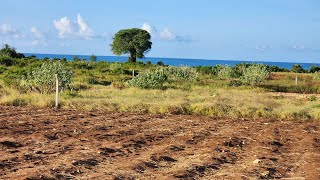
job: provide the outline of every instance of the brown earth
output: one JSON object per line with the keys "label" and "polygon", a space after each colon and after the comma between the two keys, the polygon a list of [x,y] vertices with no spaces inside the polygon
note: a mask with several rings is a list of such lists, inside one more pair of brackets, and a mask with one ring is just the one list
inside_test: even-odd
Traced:
{"label": "brown earth", "polygon": [[316,179],[320,179],[320,121],[283,121],[259,119],[234,119],[179,115],[147,115],[124,113],[91,112],[68,110],[61,110],[9,107],[0,106],[0,179],[25,179],[32,180],[41,179],[45,180],[54,179]]}

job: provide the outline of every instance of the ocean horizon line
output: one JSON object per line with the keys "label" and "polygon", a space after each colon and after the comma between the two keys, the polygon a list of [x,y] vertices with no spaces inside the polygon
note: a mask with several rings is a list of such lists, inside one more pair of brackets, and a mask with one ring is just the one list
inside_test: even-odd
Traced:
{"label": "ocean horizon line", "polygon": [[[245,62],[251,62],[266,63],[270,62],[281,63],[286,63],[305,64],[320,64],[320,62],[305,61],[301,62],[296,61],[274,60],[254,60],[234,59],[216,59],[202,58],[198,58],[178,57],[159,57],[147,56],[143,58],[138,58],[138,60],[147,60],[148,58],[155,59],[159,58],[160,60],[162,59],[177,60],[175,59],[182,60],[192,60],[211,61],[226,61]],[[98,57],[112,57],[127,58],[130,56],[124,56],[110,55],[106,55],[86,54],[68,54],[48,53],[26,53],[28,52],[22,54],[33,55],[45,55],[64,56],[70,56],[75,57],[73,56],[89,57],[93,55],[97,56]]]}

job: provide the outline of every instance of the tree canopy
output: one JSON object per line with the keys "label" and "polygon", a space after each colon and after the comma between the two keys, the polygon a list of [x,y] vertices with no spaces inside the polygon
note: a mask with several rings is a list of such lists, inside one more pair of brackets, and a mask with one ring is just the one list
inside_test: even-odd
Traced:
{"label": "tree canopy", "polygon": [[21,53],[17,53],[15,48],[11,47],[7,44],[4,44],[2,49],[0,49],[0,56],[4,57],[17,58],[24,58],[25,56]]}
{"label": "tree canopy", "polygon": [[303,67],[299,64],[294,64],[291,69],[291,72],[298,73],[303,73],[304,71]]}
{"label": "tree canopy", "polygon": [[151,40],[150,42],[151,37],[150,33],[144,30],[136,28],[131,28],[133,29],[123,29],[116,33],[113,39],[113,43],[111,44],[112,50],[112,52],[116,55],[126,54],[130,54],[129,61],[130,62],[136,62],[137,57],[138,58],[143,58],[145,53],[147,53],[151,50],[152,44]]}

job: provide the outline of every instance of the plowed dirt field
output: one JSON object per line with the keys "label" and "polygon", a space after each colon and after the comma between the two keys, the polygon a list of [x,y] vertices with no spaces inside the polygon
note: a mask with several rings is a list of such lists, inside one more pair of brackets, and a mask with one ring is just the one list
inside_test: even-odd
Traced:
{"label": "plowed dirt field", "polygon": [[0,106],[0,179],[25,179],[32,180],[41,179],[45,180],[54,179],[307,179],[316,180],[320,179],[320,121],[284,121],[260,119],[240,119],[218,118],[190,115],[158,115],[123,113],[89,112],[73,110],[58,110]]}

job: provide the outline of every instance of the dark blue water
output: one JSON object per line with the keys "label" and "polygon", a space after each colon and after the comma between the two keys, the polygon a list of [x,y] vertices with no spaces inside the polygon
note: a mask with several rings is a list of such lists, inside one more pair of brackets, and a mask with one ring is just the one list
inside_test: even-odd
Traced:
{"label": "dark blue water", "polygon": [[[183,65],[190,66],[213,66],[218,64],[223,65],[228,65],[233,66],[240,63],[251,63],[254,61],[250,61],[228,60],[215,60],[193,59],[171,58],[165,58],[145,57],[147,58],[140,59],[138,60],[143,62],[150,61],[154,64],[155,64],[160,61],[161,61],[166,65],[179,66]],[[255,61],[253,62],[256,63],[260,63],[272,66],[272,65],[284,68],[291,69],[291,67],[295,64],[300,64],[305,69],[310,69],[310,67],[314,65],[316,66],[320,66],[320,63],[305,63],[277,62]],[[41,59],[46,57],[51,59],[56,58],[65,58],[68,60],[73,60],[73,59],[75,55],[71,55],[49,54],[37,54],[23,53],[27,56],[35,55],[36,57]],[[128,59],[128,57],[120,56],[97,56],[97,61],[119,62],[126,62]],[[85,59],[90,60],[90,55],[76,55],[81,59]]]}

